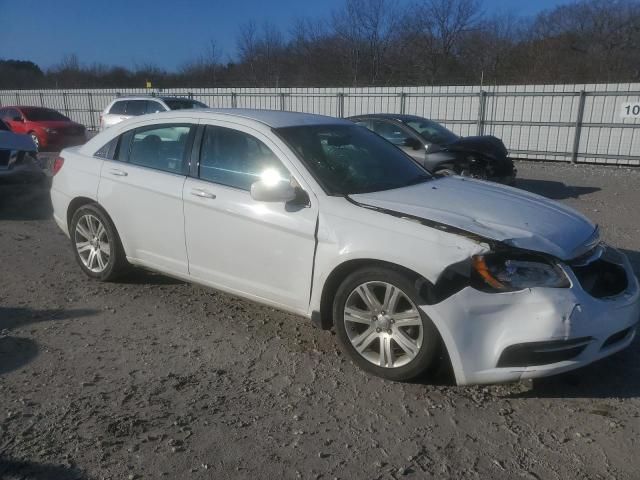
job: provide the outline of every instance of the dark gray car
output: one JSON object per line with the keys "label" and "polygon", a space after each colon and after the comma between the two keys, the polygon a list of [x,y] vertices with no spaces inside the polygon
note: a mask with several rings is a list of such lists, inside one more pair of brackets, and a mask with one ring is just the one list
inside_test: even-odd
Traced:
{"label": "dark gray car", "polygon": [[431,172],[447,175],[454,174],[495,181],[512,185],[515,180],[516,170],[505,146],[501,140],[493,136],[480,136],[460,137],[437,122],[413,115],[391,114],[372,114],[350,117],[350,120],[373,131],[400,148]]}

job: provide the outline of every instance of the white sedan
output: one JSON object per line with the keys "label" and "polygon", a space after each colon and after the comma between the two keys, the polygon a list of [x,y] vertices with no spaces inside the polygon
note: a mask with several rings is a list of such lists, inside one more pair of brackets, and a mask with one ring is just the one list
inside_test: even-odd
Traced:
{"label": "white sedan", "polygon": [[578,213],[555,202],[512,188],[459,177],[434,177],[396,147],[366,129],[345,120],[299,113],[237,109],[174,111],[133,118],[97,135],[85,145],[66,149],[55,162],[51,194],[56,223],[69,236],[80,267],[90,277],[108,282],[134,264],[198,283],[305,316],[322,328],[334,328],[345,352],[363,369],[391,380],[406,380],[417,376],[448,355],[458,384],[512,381],[553,374],[579,367],[627,347],[633,340],[640,313],[639,286],[626,256],[600,241],[597,226]]}

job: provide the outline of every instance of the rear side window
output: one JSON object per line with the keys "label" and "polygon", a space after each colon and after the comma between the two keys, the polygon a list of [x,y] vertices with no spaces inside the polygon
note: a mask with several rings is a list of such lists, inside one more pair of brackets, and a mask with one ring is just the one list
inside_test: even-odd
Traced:
{"label": "rear side window", "polygon": [[112,106],[109,111],[109,114],[121,114],[121,115],[125,114],[126,108],[126,101],[116,101]]}
{"label": "rear side window", "polygon": [[277,175],[282,181],[289,181],[290,175],[271,150],[258,139],[246,133],[221,127],[206,126],[201,148],[199,177],[205,180],[249,191],[253,183],[259,180],[264,175]]}
{"label": "rear side window", "polygon": [[180,124],[182,125],[167,125],[146,127],[134,130],[128,158],[131,164],[137,165],[178,174],[185,174],[185,157],[192,129],[191,125]]}
{"label": "rear side window", "polygon": [[147,105],[147,101],[143,100],[131,100],[127,102],[126,111],[126,115],[135,116],[142,115],[146,113]]}

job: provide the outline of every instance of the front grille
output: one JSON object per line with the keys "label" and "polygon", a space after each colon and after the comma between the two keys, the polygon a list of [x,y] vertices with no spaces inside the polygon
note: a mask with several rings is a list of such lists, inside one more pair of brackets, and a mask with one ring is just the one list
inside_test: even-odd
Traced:
{"label": "front grille", "polygon": [[593,297],[598,298],[604,298],[619,295],[627,289],[628,285],[627,273],[621,263],[620,254],[616,251],[610,248],[605,248],[604,252],[600,257],[595,260],[585,264],[581,260],[577,260],[572,263],[571,267],[582,288]]}
{"label": "front grille", "polygon": [[532,342],[512,345],[504,349],[498,361],[497,367],[521,367],[545,365],[570,360],[581,354],[591,341],[592,337],[583,337],[569,340],[560,340],[541,342]]}

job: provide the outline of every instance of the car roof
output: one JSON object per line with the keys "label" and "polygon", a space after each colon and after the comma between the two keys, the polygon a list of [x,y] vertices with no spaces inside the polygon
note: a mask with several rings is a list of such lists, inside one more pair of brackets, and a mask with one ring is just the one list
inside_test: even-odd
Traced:
{"label": "car roof", "polygon": [[0,108],[1,109],[10,109],[8,108],[16,109],[22,111],[44,110],[51,111],[57,111],[57,110],[47,107],[33,106],[11,105],[5,105],[1,107]]}
{"label": "car roof", "polygon": [[113,102],[117,101],[140,100],[163,100],[161,101],[168,100],[178,100],[197,101],[188,97],[172,96],[149,95],[147,94],[140,94],[138,95],[128,95],[116,97]]}
{"label": "car roof", "polygon": [[350,119],[383,119],[403,121],[421,120],[425,120],[427,118],[414,115],[401,114],[391,113],[382,113],[380,114],[371,114],[357,115],[347,118]]}
{"label": "car roof", "polygon": [[[232,108],[204,108],[200,109],[188,110],[188,115],[197,118],[205,118],[211,115],[223,115],[256,121],[272,128],[278,128],[309,125],[323,125],[334,124],[353,125],[353,123],[343,119],[321,115],[305,113],[275,110]],[[147,118],[155,117],[159,118],[168,117],[175,117],[177,111],[170,111],[147,115]],[[183,110],[179,112],[187,112]]]}

